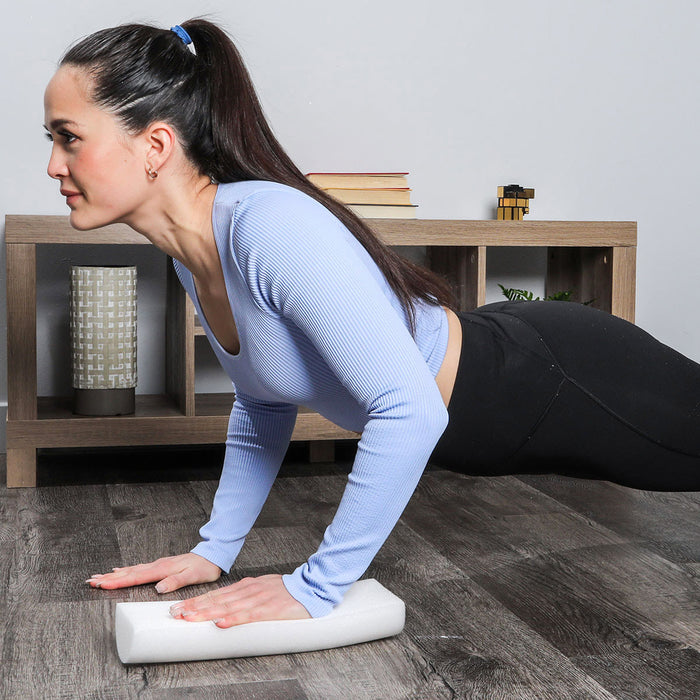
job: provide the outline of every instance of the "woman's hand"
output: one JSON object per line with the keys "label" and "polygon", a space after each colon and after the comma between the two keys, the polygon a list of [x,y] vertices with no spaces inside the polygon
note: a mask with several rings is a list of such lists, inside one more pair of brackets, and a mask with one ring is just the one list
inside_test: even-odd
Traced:
{"label": "woman's hand", "polygon": [[94,575],[85,582],[94,587],[109,590],[157,582],[156,589],[158,593],[167,593],[189,585],[212,582],[218,579],[222,573],[220,568],[197,554],[191,553],[181,555],[161,558],[153,562],[115,569],[111,573]]}
{"label": "woman's hand", "polygon": [[176,603],[170,608],[171,616],[189,621],[201,621],[212,620],[219,628],[226,628],[245,623],[269,620],[303,619],[311,617],[306,609],[290,595],[283,583],[280,575],[272,574],[254,578],[246,578],[234,584],[217,589],[200,596]]}

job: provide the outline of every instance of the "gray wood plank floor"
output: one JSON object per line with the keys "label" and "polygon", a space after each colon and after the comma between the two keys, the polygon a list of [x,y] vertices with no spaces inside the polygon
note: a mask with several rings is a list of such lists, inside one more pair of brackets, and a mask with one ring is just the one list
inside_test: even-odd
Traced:
{"label": "gray wood plank floor", "polygon": [[[407,629],[397,637],[347,648],[295,655],[126,667],[119,663],[112,634],[115,602],[163,599],[150,586],[111,592],[90,589],[82,582],[92,573],[190,549],[208,513],[220,464],[220,450],[188,452],[159,451],[107,454],[42,454],[39,489],[0,490],[0,698],[171,699],[188,698],[264,700],[395,699],[438,700],[444,698],[698,700],[700,691],[700,493],[652,493],[596,482],[553,476],[475,478],[429,468],[401,520],[367,572],[407,602]],[[193,587],[164,597],[175,601],[247,575],[290,571],[314,551],[336,507],[352,458],[352,445],[340,445],[336,464],[308,465],[301,451],[290,450],[283,471],[231,574],[215,585]]]}

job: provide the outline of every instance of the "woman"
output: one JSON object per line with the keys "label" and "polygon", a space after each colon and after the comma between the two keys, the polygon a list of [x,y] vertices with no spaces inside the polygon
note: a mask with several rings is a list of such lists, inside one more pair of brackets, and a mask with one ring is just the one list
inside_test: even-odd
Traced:
{"label": "woman", "polygon": [[543,469],[604,478],[643,488],[697,488],[700,459],[700,367],[624,321],[580,305],[560,303],[503,303],[457,316],[446,284],[383,247],[359,219],[313,186],[300,173],[271,134],[240,56],[228,37],[215,24],[194,19],[169,31],[133,24],[97,32],[68,51],[45,93],[46,128],[53,144],[48,174],[60,181],[74,228],[84,230],[115,222],[127,223],[172,257],[180,280],[193,300],[218,359],[236,386],[222,475],[209,521],[200,531],[202,540],[191,552],[90,577],[89,585],[109,589],[154,582],[159,593],[216,579],[231,567],[267,496],[289,442],[298,405],[310,406],[338,424],[363,433],[344,496],[317,552],[293,573],[250,578],[173,606],[172,615],[190,620],[213,620],[220,628],[255,620],[302,618],[327,614],[365,570],[399,518],[429,459],[441,466],[473,474],[499,474]]}

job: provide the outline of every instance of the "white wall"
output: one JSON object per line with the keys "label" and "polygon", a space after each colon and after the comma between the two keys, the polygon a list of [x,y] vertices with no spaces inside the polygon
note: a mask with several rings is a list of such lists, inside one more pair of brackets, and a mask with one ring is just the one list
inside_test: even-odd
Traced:
{"label": "white wall", "polygon": [[[67,214],[56,183],[44,174],[49,148],[43,137],[42,92],[63,50],[76,39],[99,28],[127,21],[152,21],[164,27],[209,12],[232,33],[246,59],[275,132],[303,171],[407,169],[422,218],[491,218],[496,186],[514,181],[537,189],[530,219],[638,220],[639,224],[637,322],[665,342],[700,361],[700,325],[694,316],[700,302],[700,244],[696,206],[700,149],[697,127],[700,54],[695,28],[700,20],[700,6],[690,0],[588,0],[475,1],[453,0],[361,0],[331,3],[318,0],[235,2],[228,0],[126,0],[106,6],[85,0],[62,3],[32,0],[5,9],[0,52],[3,138],[0,177],[0,213]],[[49,392],[66,387],[64,308],[66,248],[42,262],[41,275],[47,286],[40,299],[41,389]],[[157,390],[163,379],[160,358],[162,297],[157,291],[163,263],[156,255],[140,267],[140,391]],[[498,263],[498,281],[510,282],[507,261]],[[201,389],[219,381],[217,374],[198,377]],[[0,402],[6,403],[6,377],[0,377]],[[526,267],[539,267],[542,261],[529,256]],[[539,279],[522,281],[538,289]],[[6,356],[3,331],[0,354]]]}

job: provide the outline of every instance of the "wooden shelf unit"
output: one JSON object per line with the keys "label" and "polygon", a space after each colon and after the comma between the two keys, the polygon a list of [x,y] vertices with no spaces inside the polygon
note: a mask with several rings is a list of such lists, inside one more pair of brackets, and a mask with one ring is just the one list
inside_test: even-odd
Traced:
{"label": "wooden shelf unit", "polygon": [[[72,414],[68,397],[37,397],[36,270],[36,246],[44,244],[78,245],[95,244],[150,244],[147,239],[124,225],[113,225],[94,231],[83,232],[72,229],[66,216],[6,216],[8,409],[7,416],[7,487],[36,486],[36,448],[182,444],[213,444],[225,441],[232,394],[194,394],[195,336],[203,332],[195,325],[194,308],[177,279],[171,264],[167,266],[166,388],[164,396],[138,396],[135,415],[114,417],[80,417]],[[368,222],[381,238],[390,245],[426,246],[430,266],[447,276],[455,287],[461,308],[467,310],[485,304],[487,250],[491,247],[546,247],[548,251],[546,290],[575,289],[577,300],[595,298],[594,305],[634,322],[637,223],[633,222],[485,221],[453,220],[398,220],[376,219]],[[358,437],[309,410],[301,410],[291,439],[311,441],[319,454],[329,454],[322,445],[332,445],[331,440]]]}

